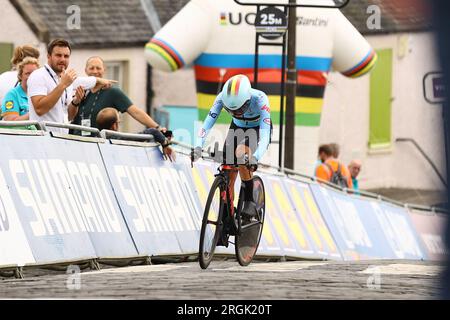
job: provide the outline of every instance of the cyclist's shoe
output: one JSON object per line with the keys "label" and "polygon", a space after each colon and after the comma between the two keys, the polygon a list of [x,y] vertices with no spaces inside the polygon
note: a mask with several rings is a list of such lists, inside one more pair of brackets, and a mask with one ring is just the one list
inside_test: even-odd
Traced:
{"label": "cyclist's shoe", "polygon": [[229,240],[229,236],[225,235],[222,231],[222,233],[219,237],[217,244],[217,246],[223,246],[228,247],[229,243],[228,238]]}
{"label": "cyclist's shoe", "polygon": [[244,223],[252,222],[251,221],[256,218],[257,214],[257,210],[255,202],[251,201],[244,201],[242,211],[241,213]]}
{"label": "cyclist's shoe", "polygon": [[223,218],[223,222],[218,239],[217,244],[217,246],[223,246],[228,247],[229,243],[228,240],[229,236],[228,217],[226,216],[224,217]]}

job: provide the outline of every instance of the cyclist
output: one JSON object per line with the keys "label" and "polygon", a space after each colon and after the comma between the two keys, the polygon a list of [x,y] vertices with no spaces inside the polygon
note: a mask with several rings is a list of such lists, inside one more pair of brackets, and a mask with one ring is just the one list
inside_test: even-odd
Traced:
{"label": "cyclist", "polygon": [[[238,164],[240,177],[244,187],[245,196],[243,205],[242,214],[248,218],[256,216],[256,207],[253,197],[253,174],[258,168],[257,164],[267,150],[271,140],[272,126],[270,115],[269,101],[267,95],[263,92],[252,88],[250,81],[245,75],[236,75],[229,79],[225,84],[222,91],[217,97],[198,135],[195,149],[193,151],[192,157],[196,162],[201,156],[202,148],[211,129],[219,116],[223,108],[232,116],[232,121],[225,142],[223,149],[223,164]],[[234,193],[234,185],[237,175],[237,171],[233,171],[230,177],[230,191],[233,196]]]}

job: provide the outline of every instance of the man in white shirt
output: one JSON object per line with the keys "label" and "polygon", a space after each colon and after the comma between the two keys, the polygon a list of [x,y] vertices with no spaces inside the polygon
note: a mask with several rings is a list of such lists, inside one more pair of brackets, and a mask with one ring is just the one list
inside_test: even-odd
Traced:
{"label": "man in white shirt", "polygon": [[[66,40],[60,39],[56,39],[49,44],[48,49],[48,62],[44,67],[34,71],[28,80],[28,94],[30,110],[30,120],[41,121],[47,121],[61,123],[66,123],[74,117],[81,99],[77,93],[73,98],[74,88],[91,89],[97,85],[105,87],[110,87],[114,81],[93,77],[78,77],[76,73],[73,69],[68,69],[71,52],[70,44]],[[67,133],[68,129],[50,128],[48,129],[54,132]]]}

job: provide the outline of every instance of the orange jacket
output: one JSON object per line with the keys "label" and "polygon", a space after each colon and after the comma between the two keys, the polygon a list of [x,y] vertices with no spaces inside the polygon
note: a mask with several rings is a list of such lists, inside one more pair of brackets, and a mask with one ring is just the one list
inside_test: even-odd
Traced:
{"label": "orange jacket", "polygon": [[323,164],[319,165],[316,169],[315,175],[316,177],[326,181],[330,181],[332,176],[332,173],[329,167],[326,164],[327,164],[333,169],[333,172],[336,172],[338,169],[339,163],[341,167],[341,172],[342,176],[346,178],[349,189],[353,189],[353,185],[351,175],[347,167],[336,159],[329,159],[324,162],[327,163]]}

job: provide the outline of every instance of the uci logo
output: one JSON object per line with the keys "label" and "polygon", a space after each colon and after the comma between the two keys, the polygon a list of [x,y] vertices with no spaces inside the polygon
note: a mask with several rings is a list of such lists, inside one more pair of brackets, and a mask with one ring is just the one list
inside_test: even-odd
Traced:
{"label": "uci logo", "polygon": [[[241,12],[235,13],[237,12],[221,12],[220,17],[220,25],[224,26],[231,25],[237,26],[243,23],[247,23],[246,24],[254,27],[256,19],[256,13],[247,13],[245,14]],[[313,18],[308,17],[298,16],[297,19],[297,25],[315,27],[326,27],[330,24],[328,20],[320,17],[311,17]]]}
{"label": "uci logo", "polygon": [[240,24],[245,23],[248,25],[253,26],[255,23],[256,17],[256,13],[250,13],[244,14],[240,12],[239,13],[233,12],[221,12],[220,17],[220,24],[225,26],[229,24],[234,25],[242,25]]}

